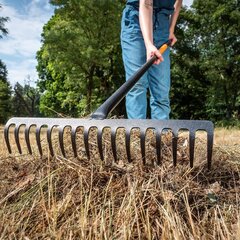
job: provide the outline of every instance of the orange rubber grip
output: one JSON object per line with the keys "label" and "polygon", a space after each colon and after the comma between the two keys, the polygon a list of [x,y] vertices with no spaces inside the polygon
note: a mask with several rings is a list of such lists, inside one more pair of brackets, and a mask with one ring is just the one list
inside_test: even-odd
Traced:
{"label": "orange rubber grip", "polygon": [[159,52],[162,54],[166,51],[168,47],[170,47],[173,40],[174,39],[170,39],[162,45],[159,49]]}
{"label": "orange rubber grip", "polygon": [[159,50],[159,51],[162,55],[167,49],[169,45],[167,44],[165,44],[161,46]]}

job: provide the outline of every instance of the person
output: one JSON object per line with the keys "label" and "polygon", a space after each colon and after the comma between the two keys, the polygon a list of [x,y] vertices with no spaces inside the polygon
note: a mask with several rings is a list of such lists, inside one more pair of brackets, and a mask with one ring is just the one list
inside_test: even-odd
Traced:
{"label": "person", "polygon": [[129,119],[146,119],[147,115],[147,91],[149,88],[150,98],[151,119],[169,119],[170,109],[169,90],[170,92],[170,52],[169,47],[164,53],[162,57],[157,47],[159,47],[170,38],[172,40],[171,47],[177,42],[174,32],[176,24],[182,4],[182,0],[128,0],[122,14],[121,29],[121,40],[122,54],[125,71],[126,79],[127,80],[150,58],[155,54],[158,58],[158,59],[128,93],[126,97],[126,105],[127,115]]}

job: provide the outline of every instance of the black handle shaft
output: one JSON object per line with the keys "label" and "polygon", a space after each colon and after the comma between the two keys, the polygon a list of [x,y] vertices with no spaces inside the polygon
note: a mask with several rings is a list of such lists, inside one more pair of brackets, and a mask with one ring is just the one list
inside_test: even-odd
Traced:
{"label": "black handle shaft", "polygon": [[[155,55],[145,63],[135,74],[131,77],[117,90],[90,116],[91,119],[95,119],[99,120],[106,119],[109,113],[117,106],[130,90],[138,81],[157,59],[157,55]],[[167,48],[167,47],[171,45],[171,40],[169,40],[160,47],[160,52],[163,53]]]}

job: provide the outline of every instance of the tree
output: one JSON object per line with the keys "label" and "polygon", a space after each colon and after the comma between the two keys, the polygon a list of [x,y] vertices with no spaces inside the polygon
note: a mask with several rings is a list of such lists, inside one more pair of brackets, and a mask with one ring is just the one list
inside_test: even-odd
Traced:
{"label": "tree", "polygon": [[172,118],[185,119],[199,119],[208,118],[207,114],[207,110],[205,105],[205,101],[207,97],[207,93],[206,89],[210,86],[210,84],[201,68],[201,62],[200,58],[202,49],[199,46],[198,37],[194,30],[196,28],[200,26],[196,25],[195,27],[194,16],[192,10],[183,8],[180,15],[176,31],[176,35],[179,40],[173,48],[172,53],[172,78],[171,100],[172,114]]}
{"label": "tree", "polygon": [[235,117],[240,118],[240,80],[240,70],[239,66],[240,58],[240,7],[240,2],[237,0],[231,0],[227,1],[223,0],[208,0],[204,1],[198,0],[194,0],[192,13],[193,12],[196,24],[195,25],[195,32],[199,40],[199,46],[201,49],[201,68],[206,78],[210,81],[211,85],[207,91],[207,101],[206,99],[208,115],[215,120],[228,119]]}
{"label": "tree", "polygon": [[9,83],[7,80],[7,70],[5,65],[0,59],[0,123],[3,124],[8,119],[11,114],[11,88]]}
{"label": "tree", "polygon": [[27,116],[32,117],[38,116],[40,115],[39,110],[39,106],[40,94],[37,88],[33,87],[31,87],[29,83],[25,83],[23,87],[20,83],[16,83],[14,87],[13,96],[12,102],[14,103],[13,110],[13,112],[14,116],[21,117]]}
{"label": "tree", "polygon": [[[0,58],[0,124],[5,123],[6,119],[7,120],[11,113],[11,88],[9,83],[7,79],[7,70],[6,66],[2,61]],[[9,20],[8,19],[7,17],[0,17],[0,39],[9,32],[7,30],[5,27],[5,23]],[[0,3],[0,5],[0,10],[2,7]]]}
{"label": "tree", "polygon": [[239,67],[240,58],[239,54],[240,48],[240,31],[239,26],[240,22],[239,1],[234,0],[226,1],[209,0],[203,1],[199,0],[195,0],[191,9],[184,9],[181,13],[177,30],[178,42],[174,47],[173,55],[172,80],[172,104],[174,117],[181,118],[209,118],[215,121],[234,118],[239,119],[240,94]]}
{"label": "tree", "polygon": [[[7,17],[0,17],[0,39],[4,37],[3,36],[8,34],[8,31],[6,27],[5,29],[5,23],[10,19]],[[0,11],[2,7],[2,6],[0,3]]]}
{"label": "tree", "polygon": [[52,109],[57,112],[68,114],[72,116],[85,115],[89,113],[105,100],[124,80],[124,74],[121,56],[121,51],[119,38],[122,3],[118,1],[92,1],[84,0],[80,1],[71,0],[69,1],[52,1],[50,2],[58,7],[52,19],[45,25],[42,37],[43,45],[41,49],[38,53],[38,70],[40,79],[38,85],[44,92],[41,101],[41,109]]}

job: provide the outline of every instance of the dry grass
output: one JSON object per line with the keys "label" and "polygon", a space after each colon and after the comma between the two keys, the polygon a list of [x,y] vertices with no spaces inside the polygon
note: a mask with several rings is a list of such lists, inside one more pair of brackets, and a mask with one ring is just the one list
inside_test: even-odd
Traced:
{"label": "dry grass", "polygon": [[[152,133],[148,134],[148,147],[147,152],[148,158],[152,159],[146,166],[142,165],[139,146],[138,133],[133,134],[132,145],[133,163],[127,164],[124,143],[119,132],[119,163],[112,162],[112,154],[108,149],[109,142],[106,132],[104,149],[106,156],[103,162],[98,157],[96,141],[92,139],[91,150],[92,160],[87,160],[84,151],[80,145],[78,149],[79,157],[74,159],[71,155],[71,147],[66,148],[69,157],[63,158],[60,154],[53,158],[47,157],[40,158],[35,149],[33,157],[27,154],[20,156],[15,153],[10,156],[7,152],[3,141],[2,132],[0,138],[1,169],[0,182],[0,239],[188,239],[240,239],[240,131],[234,130],[217,129],[215,135],[215,141],[212,170],[208,171],[206,167],[206,147],[204,134],[199,134],[197,139],[195,164],[193,169],[189,169],[188,154],[188,141],[184,134],[180,137],[178,153],[178,166],[174,169],[171,158],[171,137],[166,136],[163,142],[162,151],[164,155],[162,167],[151,164],[155,157],[151,155],[154,148],[154,143],[151,139]],[[66,144],[70,140],[66,137]],[[79,142],[83,141],[79,137]]]}

